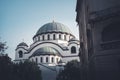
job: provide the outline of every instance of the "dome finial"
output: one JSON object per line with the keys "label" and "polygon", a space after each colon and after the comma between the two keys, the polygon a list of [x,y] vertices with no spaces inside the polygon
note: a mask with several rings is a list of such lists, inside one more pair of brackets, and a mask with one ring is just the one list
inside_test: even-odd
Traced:
{"label": "dome finial", "polygon": [[52,22],[54,23],[54,19]]}
{"label": "dome finial", "polygon": [[53,15],[53,21],[52,21],[54,24],[55,20],[54,22],[55,18]]}
{"label": "dome finial", "polygon": [[22,39],[22,42],[24,42],[24,39]]}

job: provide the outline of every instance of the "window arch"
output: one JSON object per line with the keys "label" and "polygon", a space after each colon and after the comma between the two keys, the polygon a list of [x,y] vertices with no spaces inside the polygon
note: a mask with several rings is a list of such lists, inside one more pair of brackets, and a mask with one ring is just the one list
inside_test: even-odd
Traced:
{"label": "window arch", "polygon": [[73,46],[71,48],[71,53],[76,53],[76,48],[77,47]]}
{"label": "window arch", "polygon": [[55,34],[53,34],[53,40],[55,40]]}
{"label": "window arch", "polygon": [[18,54],[19,52],[19,58],[22,58],[23,56],[23,51],[19,51]]}
{"label": "window arch", "polygon": [[52,56],[51,62],[53,63],[54,62],[54,58]]}
{"label": "window arch", "polygon": [[46,63],[48,63],[48,57],[46,57]]}
{"label": "window arch", "polygon": [[66,35],[64,35],[64,40],[66,40]]}
{"label": "window arch", "polygon": [[37,64],[38,60],[36,57],[36,62]]}
{"label": "window arch", "polygon": [[42,37],[42,40],[44,40],[44,34]]}
{"label": "window arch", "polygon": [[41,63],[43,63],[43,57],[41,57],[40,60]]}
{"label": "window arch", "polygon": [[49,33],[47,37],[48,39],[49,40],[50,40],[50,36]]}
{"label": "window arch", "polygon": [[40,41],[40,36],[38,36],[38,41]]}
{"label": "window arch", "polygon": [[61,34],[59,34],[59,39],[61,39]]}

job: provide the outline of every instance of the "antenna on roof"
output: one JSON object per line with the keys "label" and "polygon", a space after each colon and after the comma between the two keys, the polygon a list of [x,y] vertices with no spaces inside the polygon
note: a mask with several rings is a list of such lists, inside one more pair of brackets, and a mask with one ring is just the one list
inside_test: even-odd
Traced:
{"label": "antenna on roof", "polygon": [[22,42],[24,42],[24,39],[22,39]]}
{"label": "antenna on roof", "polygon": [[54,24],[55,20],[54,22],[55,18],[53,15],[53,20],[52,21]]}
{"label": "antenna on roof", "polygon": [[54,19],[53,22],[54,24]]}

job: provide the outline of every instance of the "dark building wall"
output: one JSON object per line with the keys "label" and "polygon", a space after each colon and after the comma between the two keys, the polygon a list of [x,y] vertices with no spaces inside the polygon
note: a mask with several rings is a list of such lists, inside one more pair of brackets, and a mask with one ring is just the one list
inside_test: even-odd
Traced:
{"label": "dark building wall", "polygon": [[94,54],[92,55],[94,55],[93,59],[94,57],[94,61],[96,76],[96,80],[107,80],[105,79],[110,80],[118,80],[120,76],[119,73],[120,75],[120,62],[119,64],[120,56],[120,37],[119,39],[120,35],[120,27],[117,26],[120,26],[120,17],[118,16],[114,17],[112,17],[106,20],[99,21],[94,23],[93,34],[93,39],[94,43],[93,41]]}
{"label": "dark building wall", "polygon": [[107,56],[96,56],[96,60],[95,58],[96,62],[95,65],[96,69],[95,73],[96,71],[95,80],[119,80],[120,78],[120,74],[119,76],[120,72],[119,68],[120,66],[117,64],[119,64],[118,61],[120,56],[116,55],[111,55]]}
{"label": "dark building wall", "polygon": [[89,4],[89,8],[91,12],[99,11],[102,10],[112,7],[116,6],[120,4],[120,1],[118,0],[88,0]]}
{"label": "dark building wall", "polygon": [[[80,1],[78,0],[77,4],[78,3],[76,11],[77,11],[77,15],[76,20],[78,23],[80,31],[80,37],[81,43],[85,44],[81,46],[81,54],[85,54],[80,56],[83,60],[88,60],[88,76],[87,80],[120,80],[120,13],[120,0],[80,0]],[[81,80],[85,80],[87,79],[83,79]],[[85,57],[86,56],[88,57]]]}

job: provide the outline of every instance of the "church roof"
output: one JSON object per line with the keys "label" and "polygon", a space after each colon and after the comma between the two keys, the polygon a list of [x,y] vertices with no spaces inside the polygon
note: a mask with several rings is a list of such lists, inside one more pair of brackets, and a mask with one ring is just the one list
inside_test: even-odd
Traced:
{"label": "church roof", "polygon": [[74,41],[80,41],[78,40],[74,37],[73,39],[72,37],[69,41],[69,42]]}
{"label": "church roof", "polygon": [[68,33],[72,34],[69,28],[66,26],[60,23],[56,22],[52,21],[54,22],[48,23],[44,25],[37,31],[36,35],[38,35],[44,33],[55,32],[59,32]]}
{"label": "church roof", "polygon": [[40,48],[33,53],[31,57],[34,56],[47,55],[60,55],[58,51],[55,49],[51,47],[44,47]]}
{"label": "church roof", "polygon": [[28,48],[28,45],[24,42],[20,42],[22,43],[18,44],[18,46],[27,46]]}

